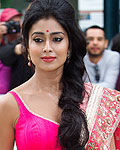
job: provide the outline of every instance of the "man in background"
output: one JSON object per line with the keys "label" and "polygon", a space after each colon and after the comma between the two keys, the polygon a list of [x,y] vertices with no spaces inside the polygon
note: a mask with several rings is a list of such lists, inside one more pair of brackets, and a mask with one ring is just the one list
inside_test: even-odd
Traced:
{"label": "man in background", "polygon": [[20,35],[21,30],[21,26],[22,22],[21,18],[22,14],[17,11],[16,9],[10,8],[4,8],[0,15],[0,37],[3,37],[1,38],[0,51],[0,61],[1,65],[0,76],[0,94],[3,94],[12,89],[23,83],[29,79],[33,74],[33,73],[30,67],[28,67],[27,62],[27,60],[25,60],[23,55],[22,54],[22,50],[23,50],[20,44],[21,34]]}
{"label": "man in background", "polygon": [[111,51],[111,50],[106,49],[108,45],[108,42],[105,36],[105,34],[104,29],[100,27],[95,25],[90,27],[85,30],[85,35],[88,43],[87,46],[87,54],[84,59],[85,64],[87,72],[91,82],[97,84],[101,85],[101,86],[113,89],[115,88],[116,83],[119,72],[119,60],[120,58],[119,53]]}

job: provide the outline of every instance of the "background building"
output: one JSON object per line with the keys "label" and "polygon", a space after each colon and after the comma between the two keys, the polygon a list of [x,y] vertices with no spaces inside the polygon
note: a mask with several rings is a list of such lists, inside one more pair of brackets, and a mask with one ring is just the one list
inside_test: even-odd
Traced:
{"label": "background building", "polygon": [[[120,15],[120,0],[67,0],[72,4],[76,11],[76,18],[80,25],[83,30],[87,27],[95,24],[105,28],[105,30],[107,37],[109,40],[110,41],[113,36],[120,31],[120,25],[119,21]],[[1,8],[11,7],[16,8],[20,11],[24,12],[25,9],[28,5],[31,0],[1,0]]]}
{"label": "background building", "polygon": [[102,27],[104,26],[103,17],[104,19],[103,8],[104,10],[103,5],[103,0],[79,0],[78,3],[78,8],[79,12],[78,10],[79,16],[79,23],[80,25],[83,30],[88,27],[95,24],[100,26]]}
{"label": "background building", "polygon": [[92,25],[98,25],[102,27],[104,27],[107,39],[108,39],[110,43],[110,41],[114,35],[118,33],[120,30],[120,24],[119,20],[120,16],[120,0],[87,0],[78,0],[78,9],[79,23],[81,27],[83,30],[88,27]]}

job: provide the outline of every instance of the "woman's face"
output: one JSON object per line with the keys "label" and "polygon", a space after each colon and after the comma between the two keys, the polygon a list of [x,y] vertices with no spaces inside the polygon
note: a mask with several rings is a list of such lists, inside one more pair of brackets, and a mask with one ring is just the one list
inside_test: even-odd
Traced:
{"label": "woman's face", "polygon": [[66,60],[69,46],[69,42],[67,33],[66,32],[58,22],[53,18],[48,18],[50,19],[41,19],[32,26],[29,33],[29,41],[28,50],[32,61],[35,66],[36,69],[40,70],[49,71],[53,71],[59,69],[63,69],[63,66]]}

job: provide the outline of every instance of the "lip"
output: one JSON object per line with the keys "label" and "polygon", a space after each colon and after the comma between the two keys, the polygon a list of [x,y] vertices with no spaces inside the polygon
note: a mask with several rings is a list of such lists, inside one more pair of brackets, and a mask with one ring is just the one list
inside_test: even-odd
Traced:
{"label": "lip", "polygon": [[45,56],[40,58],[45,62],[51,62],[55,60],[57,58],[53,56]]}
{"label": "lip", "polygon": [[95,51],[98,51],[100,49],[96,47],[92,47],[91,49]]}

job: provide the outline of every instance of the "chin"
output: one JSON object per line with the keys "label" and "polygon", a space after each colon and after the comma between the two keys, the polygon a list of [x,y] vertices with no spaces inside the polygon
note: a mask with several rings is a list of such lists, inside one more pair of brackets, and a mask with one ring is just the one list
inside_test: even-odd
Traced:
{"label": "chin", "polygon": [[98,57],[102,55],[104,53],[102,52],[89,52],[89,55],[92,57]]}
{"label": "chin", "polygon": [[55,68],[51,68],[53,67],[47,68],[48,67],[44,68],[40,68],[41,71],[46,72],[53,72],[57,69]]}

